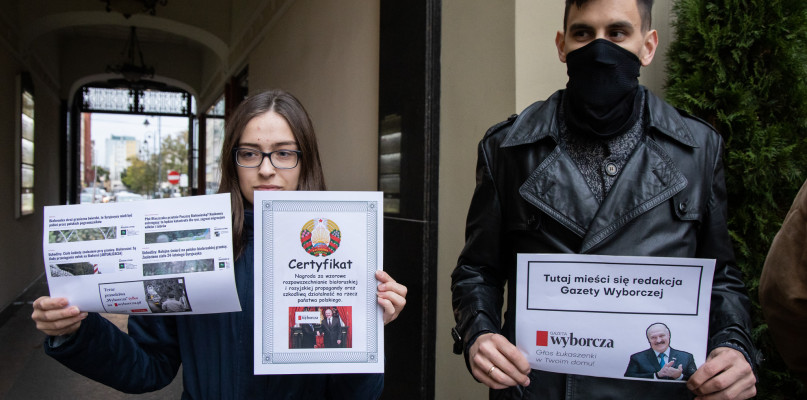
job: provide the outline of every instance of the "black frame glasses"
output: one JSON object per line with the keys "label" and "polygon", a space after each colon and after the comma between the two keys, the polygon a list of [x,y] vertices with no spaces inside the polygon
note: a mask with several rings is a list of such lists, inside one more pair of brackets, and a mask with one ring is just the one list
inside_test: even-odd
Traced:
{"label": "black frame glasses", "polygon": [[[269,158],[271,165],[277,169],[292,169],[298,167],[302,151],[298,150],[278,150],[266,153],[253,148],[233,148],[233,155],[235,163],[240,167],[247,168],[259,168],[265,158]],[[239,160],[239,151],[243,151],[241,150],[261,154],[260,161],[255,165],[244,165]],[[283,153],[290,153],[295,155],[293,166],[278,166],[283,160],[277,158],[283,155]]]}

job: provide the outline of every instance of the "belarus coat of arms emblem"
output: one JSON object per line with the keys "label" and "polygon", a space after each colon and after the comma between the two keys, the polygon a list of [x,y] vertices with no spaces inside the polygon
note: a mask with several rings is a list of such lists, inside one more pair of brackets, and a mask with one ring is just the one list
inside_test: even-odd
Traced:
{"label": "belarus coat of arms emblem", "polygon": [[341,240],[341,233],[338,226],[332,220],[325,218],[317,218],[309,221],[304,224],[300,234],[301,243],[306,252],[314,256],[327,256],[336,251],[340,244]]}

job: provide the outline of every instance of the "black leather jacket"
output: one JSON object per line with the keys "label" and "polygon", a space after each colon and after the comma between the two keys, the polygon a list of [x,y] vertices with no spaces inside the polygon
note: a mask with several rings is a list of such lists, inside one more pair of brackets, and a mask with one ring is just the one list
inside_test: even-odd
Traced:
{"label": "black leather jacket", "polygon": [[[457,324],[454,333],[457,349],[466,351],[479,334],[487,332],[501,333],[514,342],[516,253],[569,253],[638,256],[688,257],[716,259],[716,268],[712,292],[708,351],[720,346],[740,347],[749,354],[756,354],[750,336],[749,302],[740,273],[736,267],[726,222],[726,197],[722,160],[722,138],[706,124],[679,111],[642,88],[646,94],[646,126],[645,133],[602,204],[598,204],[573,161],[558,145],[557,110],[564,91],[557,92],[544,102],[538,102],[525,109],[523,113],[491,128],[480,143],[476,176],[477,183],[467,218],[466,243],[452,276],[453,308]],[[530,387],[491,392],[491,398],[591,399],[602,398],[687,398],[689,394],[684,385],[610,379],[550,373],[532,370]],[[505,283],[509,283],[504,324],[500,319]]]}

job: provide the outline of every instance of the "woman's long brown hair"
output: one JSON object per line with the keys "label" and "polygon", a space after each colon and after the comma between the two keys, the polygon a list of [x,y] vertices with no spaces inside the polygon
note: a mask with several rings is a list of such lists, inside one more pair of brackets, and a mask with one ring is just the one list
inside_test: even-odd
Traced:
{"label": "woman's long brown hair", "polygon": [[254,118],[267,112],[272,111],[283,117],[289,125],[301,152],[299,169],[301,168],[297,190],[327,190],[320,161],[317,142],[313,126],[306,110],[294,96],[283,90],[276,89],[263,92],[247,98],[237,107],[226,124],[224,141],[220,161],[221,178],[218,193],[231,193],[231,201],[233,232],[233,251],[236,259],[241,256],[245,247],[244,226],[244,217],[245,201],[238,182],[237,166],[233,157],[233,149],[237,147],[246,125]]}

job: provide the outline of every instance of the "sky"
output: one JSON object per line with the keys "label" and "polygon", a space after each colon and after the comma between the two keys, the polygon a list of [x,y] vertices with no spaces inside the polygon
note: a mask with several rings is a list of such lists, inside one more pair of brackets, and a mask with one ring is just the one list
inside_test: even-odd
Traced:
{"label": "sky", "polygon": [[[112,135],[121,136],[131,136],[140,142],[147,136],[157,137],[158,131],[161,138],[167,135],[175,135],[188,130],[188,118],[176,117],[113,114],[103,113],[91,113],[91,133],[92,139],[95,143],[96,158],[101,166],[106,162],[105,151],[106,140]],[[148,127],[144,126],[145,119],[149,121]],[[149,142],[154,143],[150,138]]]}

